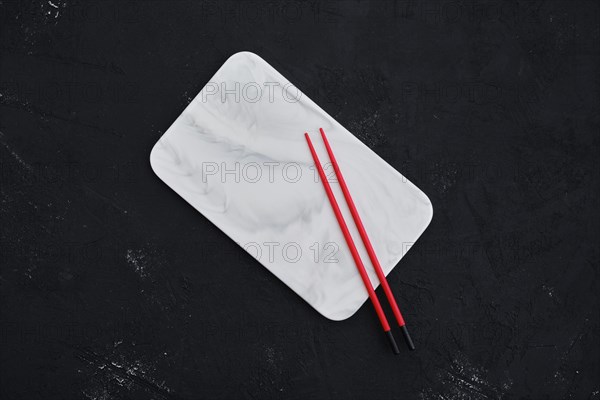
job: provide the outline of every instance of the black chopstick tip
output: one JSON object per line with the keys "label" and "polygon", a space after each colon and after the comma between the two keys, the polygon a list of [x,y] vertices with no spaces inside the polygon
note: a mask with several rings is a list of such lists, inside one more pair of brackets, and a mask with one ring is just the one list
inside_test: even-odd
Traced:
{"label": "black chopstick tip", "polygon": [[389,341],[393,351],[395,355],[396,355],[400,354],[400,352],[393,335],[390,329],[389,331],[385,331],[387,337]]}
{"label": "black chopstick tip", "polygon": [[415,351],[415,347],[411,337],[406,327],[406,325],[404,325],[400,327],[406,343],[408,347],[411,351]]}

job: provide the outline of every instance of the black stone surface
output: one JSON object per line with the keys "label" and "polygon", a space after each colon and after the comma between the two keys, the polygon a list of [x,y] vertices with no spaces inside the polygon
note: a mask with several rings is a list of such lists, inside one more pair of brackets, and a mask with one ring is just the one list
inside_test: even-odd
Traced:
{"label": "black stone surface", "polygon": [[[30,2],[0,1],[0,185],[0,399],[599,399],[599,106],[599,6],[597,1],[291,1],[93,1],[59,0]],[[418,351],[393,356],[369,303],[348,321],[334,322],[324,319],[167,187],[151,171],[148,160],[151,147],[230,54],[243,50],[255,51],[433,199],[433,223],[388,278],[403,310]]]}

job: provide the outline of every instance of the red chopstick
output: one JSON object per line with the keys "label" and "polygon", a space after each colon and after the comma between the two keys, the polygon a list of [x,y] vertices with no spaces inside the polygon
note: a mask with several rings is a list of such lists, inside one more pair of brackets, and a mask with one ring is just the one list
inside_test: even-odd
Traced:
{"label": "red chopstick", "polygon": [[395,354],[399,354],[399,350],[394,338],[389,324],[372,286],[357,249],[351,236],[347,226],[331,188],[312,143],[308,133],[305,133],[305,137],[325,190],[339,225],[355,262],[356,266],[383,328]]}
{"label": "red chopstick", "polygon": [[324,130],[320,127],[320,132],[336,175],[353,218],[377,275],[386,296],[407,344],[410,350],[415,350],[414,344],[407,330],[405,322],[377,257],[350,193],[347,185],[332,150]]}

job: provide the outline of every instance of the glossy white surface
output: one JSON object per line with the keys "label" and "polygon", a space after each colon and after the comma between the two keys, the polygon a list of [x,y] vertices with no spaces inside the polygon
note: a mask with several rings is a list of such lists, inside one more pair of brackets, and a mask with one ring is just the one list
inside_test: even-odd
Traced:
{"label": "glossy white surface", "polygon": [[[384,271],[388,274],[425,229],[432,218],[431,202],[422,192],[360,141],[306,96],[298,91],[277,71],[255,54],[244,52],[231,56],[154,146],[150,158],[152,168],[162,180],[324,316],[333,320],[342,320],[353,315],[368,297],[317,174],[303,134],[308,131],[324,165],[330,162],[317,129],[324,128]],[[379,283],[338,185],[332,180],[333,189],[375,288]],[[333,177],[331,165],[325,170]]]}

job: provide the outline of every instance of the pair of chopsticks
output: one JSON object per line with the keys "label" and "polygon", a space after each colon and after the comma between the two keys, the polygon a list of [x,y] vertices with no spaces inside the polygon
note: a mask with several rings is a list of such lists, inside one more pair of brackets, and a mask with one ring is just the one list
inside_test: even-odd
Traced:
{"label": "pair of chopsticks", "polygon": [[[376,272],[378,278],[404,337],[406,343],[410,350],[416,349],[406,327],[405,322],[385,276],[351,196],[347,185],[332,150],[324,130],[320,127],[320,133],[344,196],[367,252]],[[395,354],[399,354],[399,350],[384,312],[375,292],[339,207],[308,133],[304,133],[306,140],[325,190],[337,220],[351,253],[359,273],[385,333]]]}

